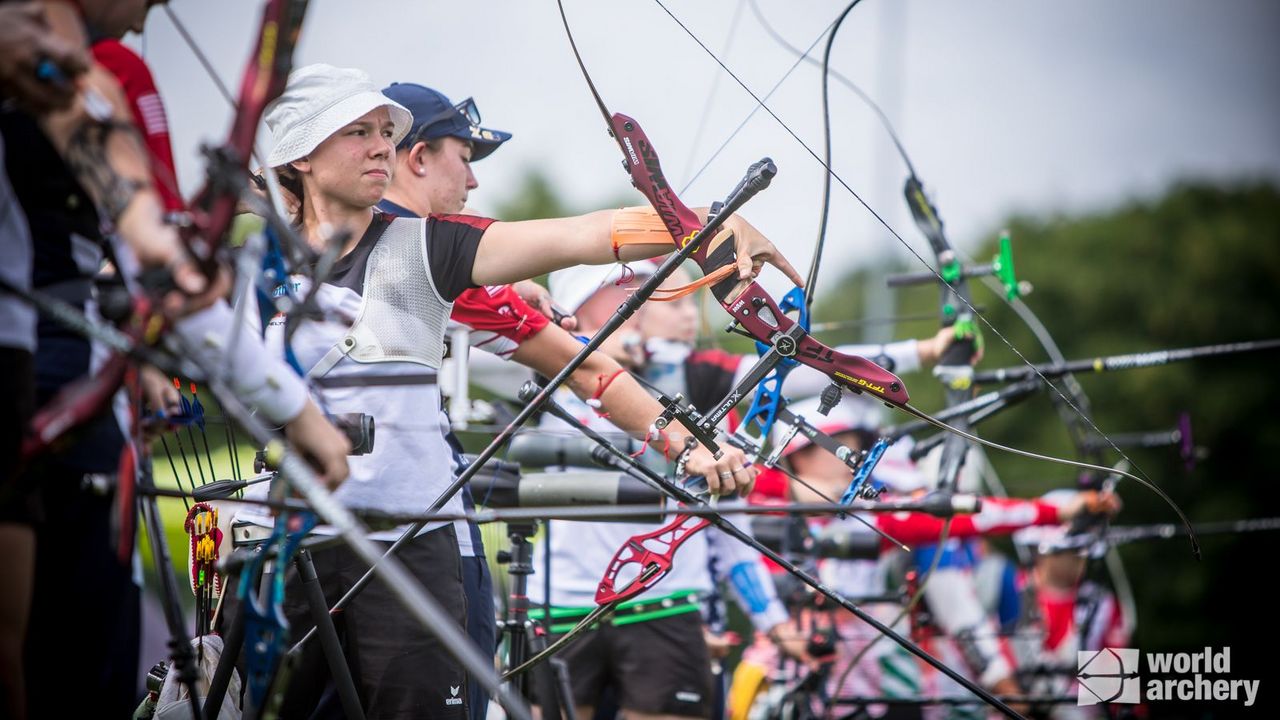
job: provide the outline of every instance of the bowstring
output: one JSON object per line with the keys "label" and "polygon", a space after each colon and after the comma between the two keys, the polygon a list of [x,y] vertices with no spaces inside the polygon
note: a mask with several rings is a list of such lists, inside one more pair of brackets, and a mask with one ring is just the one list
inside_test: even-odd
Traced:
{"label": "bowstring", "polygon": [[[937,269],[932,265],[879,213],[836,172],[783,120],[735,73],[660,0],[653,0],[714,62],[757,102],[758,109],[762,109],[844,188],[866,211],[943,284],[947,284]],[[1095,432],[1122,458],[1129,462],[1135,473],[1147,474],[1073,402],[1037,368],[967,299],[960,297],[960,301],[997,337],[1048,386]],[[945,430],[990,447],[1033,459],[1108,472],[1105,467],[1020,450],[984,440],[939,421],[909,405],[894,405]],[[1200,548],[1194,529],[1185,514],[1171,498],[1152,481],[1125,471],[1124,475],[1153,490],[1173,508],[1186,528],[1194,556],[1199,559],[1201,555]]]}

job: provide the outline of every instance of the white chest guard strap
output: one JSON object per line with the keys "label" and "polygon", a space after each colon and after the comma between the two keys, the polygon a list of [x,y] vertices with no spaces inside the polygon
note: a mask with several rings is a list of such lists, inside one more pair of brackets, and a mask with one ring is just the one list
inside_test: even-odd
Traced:
{"label": "white chest guard strap", "polygon": [[369,255],[365,275],[360,314],[343,339],[333,346],[307,374],[309,378],[324,377],[345,355],[360,363],[388,362],[411,362],[439,370],[444,354],[444,335],[453,304],[441,297],[433,283],[426,248],[426,219],[396,218],[387,227]]}

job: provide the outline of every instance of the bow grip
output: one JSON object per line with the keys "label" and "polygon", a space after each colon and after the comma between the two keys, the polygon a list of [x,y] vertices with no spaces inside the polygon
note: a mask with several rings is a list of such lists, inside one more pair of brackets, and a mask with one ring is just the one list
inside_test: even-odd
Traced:
{"label": "bow grip", "polygon": [[[803,289],[799,287],[794,287],[783,296],[777,304],[781,314],[789,316],[790,313],[797,313],[797,322],[806,333],[810,329],[810,315],[806,296]],[[757,339],[755,345],[758,354],[763,355],[768,352],[771,346]],[[794,366],[794,361],[788,360],[783,365]]]}
{"label": "bow grip", "polygon": [[[908,403],[909,397],[905,385],[893,374],[864,358],[840,353],[822,343],[807,333],[801,333],[797,339],[779,343],[779,353],[818,370],[847,389],[857,392],[867,392],[885,401],[899,406]],[[755,339],[772,343],[779,334],[787,334],[796,324],[779,307],[758,283],[753,282],[731,303],[723,303],[732,318]]]}

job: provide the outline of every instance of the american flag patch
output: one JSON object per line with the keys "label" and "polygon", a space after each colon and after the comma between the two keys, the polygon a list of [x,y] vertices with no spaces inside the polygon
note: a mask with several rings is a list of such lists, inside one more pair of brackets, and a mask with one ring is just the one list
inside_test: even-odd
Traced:
{"label": "american flag patch", "polygon": [[157,135],[168,134],[167,119],[161,99],[155,92],[138,97],[137,103],[144,125],[144,130],[147,135]]}

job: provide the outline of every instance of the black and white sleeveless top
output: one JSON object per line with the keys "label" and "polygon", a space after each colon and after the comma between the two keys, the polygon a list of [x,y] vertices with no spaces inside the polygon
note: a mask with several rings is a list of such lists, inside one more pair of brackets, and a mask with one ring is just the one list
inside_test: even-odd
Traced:
{"label": "black and white sleeveless top", "polygon": [[[425,511],[455,477],[454,454],[443,437],[448,424],[442,413],[440,391],[434,380],[444,354],[444,334],[454,297],[471,286],[471,271],[480,237],[492,221],[448,216],[413,219],[377,214],[356,248],[338,261],[315,297],[326,320],[302,322],[290,341],[295,357],[319,387],[315,397],[327,413],[364,413],[374,416],[377,437],[371,454],[349,458],[351,474],[334,495],[348,507],[405,513]],[[284,320],[276,317],[267,330],[268,346],[282,351]],[[293,288],[301,297],[310,291],[309,278],[296,277]],[[461,498],[456,496],[443,510],[462,511]],[[391,540],[399,534],[390,530],[372,536]],[[459,537],[459,545],[469,545],[470,537]],[[241,513],[241,518],[270,520]]]}

